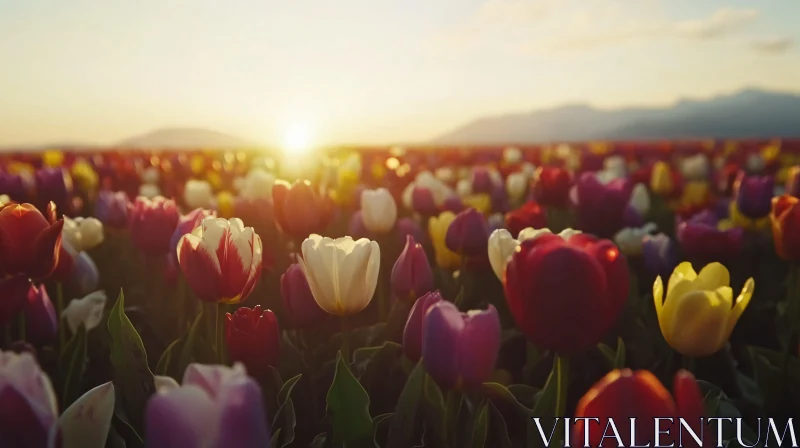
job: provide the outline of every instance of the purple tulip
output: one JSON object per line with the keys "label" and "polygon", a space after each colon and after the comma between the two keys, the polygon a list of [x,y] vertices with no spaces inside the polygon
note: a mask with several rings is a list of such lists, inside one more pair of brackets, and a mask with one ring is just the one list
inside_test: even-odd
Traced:
{"label": "purple tulip", "polygon": [[72,271],[69,277],[68,282],[69,286],[77,295],[82,297],[97,290],[99,283],[99,271],[93,259],[85,252],[81,252],[75,256]]}
{"label": "purple tulip", "polygon": [[456,195],[451,195],[445,199],[442,205],[442,211],[450,211],[457,214],[464,210],[466,208],[461,199]]}
{"label": "purple tulip", "polygon": [[58,321],[54,307],[47,293],[46,289],[42,286],[38,287],[31,285],[27,294],[25,306],[25,318],[28,338],[35,343],[44,344],[53,341],[57,335],[58,326]]}
{"label": "purple tulip", "polygon": [[125,228],[128,223],[128,209],[131,202],[125,192],[119,191],[120,192],[101,191],[98,196],[95,206],[95,215],[105,226],[115,228]]}
{"label": "purple tulip", "polygon": [[509,212],[511,208],[507,192],[505,186],[499,183],[493,190],[491,196],[492,211],[496,213],[505,213]]}
{"label": "purple tulip", "polygon": [[423,333],[424,327],[423,325],[425,317],[430,308],[443,300],[439,291],[437,290],[425,294],[417,299],[411,309],[404,328],[402,344],[404,354],[413,362],[417,362],[422,357]]}
{"label": "purple tulip", "polygon": [[177,249],[178,243],[181,237],[192,232],[196,227],[200,226],[201,222],[207,217],[216,217],[216,212],[214,211],[200,208],[196,208],[185,215],[180,216],[178,223],[170,239],[170,253],[174,253]]}
{"label": "purple tulip", "polygon": [[575,192],[577,196],[576,210],[580,228],[585,232],[595,235],[601,238],[611,238],[625,226],[625,220],[633,185],[626,179],[615,179],[604,186],[593,173],[583,173],[576,183]]}
{"label": "purple tulip", "polygon": [[19,354],[9,351],[0,351],[0,444],[4,447],[48,447],[60,439],[60,432],[57,411],[57,401],[50,380],[40,367],[32,354],[27,352]]}
{"label": "purple tulip", "polygon": [[486,167],[476,167],[472,169],[471,178],[472,193],[492,193],[495,186],[489,171]]}
{"label": "purple tulip", "polygon": [[55,203],[58,211],[65,213],[69,213],[71,209],[72,179],[68,172],[59,168],[45,168],[37,171],[35,175],[36,183],[37,196],[40,203],[45,205],[51,201]]}
{"label": "purple tulip", "polygon": [[358,210],[352,214],[350,219],[348,223],[348,234],[354,239],[367,238],[374,239],[374,235],[367,229],[363,222],[362,211]]}
{"label": "purple tulip", "polygon": [[771,176],[747,176],[741,172],[734,185],[734,190],[733,195],[740,213],[749,218],[756,219],[764,217],[768,215],[771,209],[771,201],[774,194],[774,178]]}
{"label": "purple tulip", "polygon": [[744,230],[738,227],[720,231],[717,226],[717,218],[714,212],[706,210],[679,224],[676,233],[677,240],[686,257],[702,262],[727,261],[734,259],[740,255],[743,245]]}
{"label": "purple tulip", "polygon": [[423,216],[433,216],[439,213],[439,208],[436,203],[433,194],[431,190],[425,187],[415,186],[412,191],[412,209],[416,212]]}
{"label": "purple tulip", "polygon": [[414,237],[408,235],[405,247],[397,259],[391,271],[391,289],[396,299],[403,300],[414,300],[422,294],[432,290],[434,287],[434,280],[432,270],[423,247],[415,241]]}
{"label": "purple tulip", "polygon": [[489,229],[486,221],[483,215],[473,208],[468,208],[457,215],[448,228],[445,238],[445,244],[450,250],[468,257],[487,257],[488,245]]}
{"label": "purple tulip", "polygon": [[668,279],[677,264],[677,258],[675,244],[669,237],[662,233],[655,235],[645,235],[643,239],[642,250],[644,265],[648,272],[654,275],[662,277],[662,279]]}
{"label": "purple tulip", "polygon": [[289,266],[285,272],[281,277],[280,282],[281,295],[283,300],[284,310],[293,326],[299,328],[306,328],[318,324],[328,315],[317,303],[311,291],[306,277],[302,270],[300,264],[296,263]]}
{"label": "purple tulip", "polygon": [[215,448],[230,447],[270,447],[270,437],[260,387],[254,379],[248,376],[243,365],[238,363],[231,368],[219,365],[190,364],[184,374],[182,386],[159,391],[147,403],[145,414],[145,444],[149,447],[175,447],[190,448],[211,447]]}
{"label": "purple tulip", "polygon": [[27,202],[29,197],[28,190],[21,175],[9,173],[0,172],[0,191],[2,194],[6,194],[13,200],[20,203]]}
{"label": "purple tulip", "polygon": [[473,310],[463,314],[452,302],[441,301],[429,309],[424,318],[422,357],[426,369],[430,376],[444,389],[470,389],[478,387],[490,379],[495,367],[501,340],[501,327],[497,311],[491,304],[487,310]]}
{"label": "purple tulip", "polygon": [[489,232],[490,234],[496,230],[506,228],[505,216],[500,213],[495,213],[490,216],[487,220],[487,224],[489,228]]}
{"label": "purple tulip", "polygon": [[407,235],[414,237],[415,241],[421,242],[425,241],[425,234],[419,224],[411,218],[399,218],[396,223],[396,236],[400,244],[405,244]]}

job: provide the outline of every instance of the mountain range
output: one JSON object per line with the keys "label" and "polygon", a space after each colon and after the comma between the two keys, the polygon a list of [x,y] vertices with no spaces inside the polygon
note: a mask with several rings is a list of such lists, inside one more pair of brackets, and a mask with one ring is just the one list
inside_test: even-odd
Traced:
{"label": "mountain range", "polygon": [[648,108],[599,109],[585,104],[571,105],[523,113],[481,118],[433,139],[434,144],[517,144],[558,141],[713,138],[729,139],[748,138],[800,137],[800,95],[753,89],[746,89],[733,94],[719,96],[704,100],[681,100],[670,107]]}

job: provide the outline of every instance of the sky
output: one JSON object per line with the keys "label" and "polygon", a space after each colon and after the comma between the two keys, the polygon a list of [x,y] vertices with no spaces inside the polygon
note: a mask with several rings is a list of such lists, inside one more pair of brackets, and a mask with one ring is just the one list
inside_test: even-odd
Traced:
{"label": "sky", "polygon": [[668,104],[682,98],[706,98],[750,87],[800,93],[800,0],[238,0],[218,1],[196,0],[0,0],[0,146],[67,142],[107,144],[163,127],[204,127],[266,144],[279,144],[286,134],[302,129],[315,144],[384,144],[425,141],[479,117],[583,103],[605,108]]}

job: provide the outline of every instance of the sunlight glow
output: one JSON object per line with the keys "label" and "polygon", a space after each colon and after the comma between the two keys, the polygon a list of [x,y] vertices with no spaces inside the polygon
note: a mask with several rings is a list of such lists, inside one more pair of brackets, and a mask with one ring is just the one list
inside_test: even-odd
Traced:
{"label": "sunlight glow", "polygon": [[311,131],[307,125],[300,123],[294,123],[286,129],[283,140],[282,150],[284,154],[297,156],[307,154],[312,148],[312,135]]}

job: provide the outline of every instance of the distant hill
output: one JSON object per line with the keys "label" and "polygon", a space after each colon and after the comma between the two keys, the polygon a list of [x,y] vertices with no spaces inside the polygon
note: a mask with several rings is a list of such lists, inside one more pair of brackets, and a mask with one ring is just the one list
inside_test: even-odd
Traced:
{"label": "distant hill", "polygon": [[141,135],[126,139],[112,146],[123,148],[198,148],[217,149],[240,148],[262,146],[257,143],[249,141],[227,134],[211,130],[199,128],[167,128],[157,130]]}
{"label": "distant hill", "polygon": [[474,121],[434,139],[433,144],[500,144],[562,141],[652,139],[800,137],[800,95],[772,92],[755,89],[747,89],[734,94],[718,96],[707,100],[682,100],[669,107],[661,108],[626,108],[613,110],[599,109],[586,105],[572,105],[525,113],[483,118]]}

